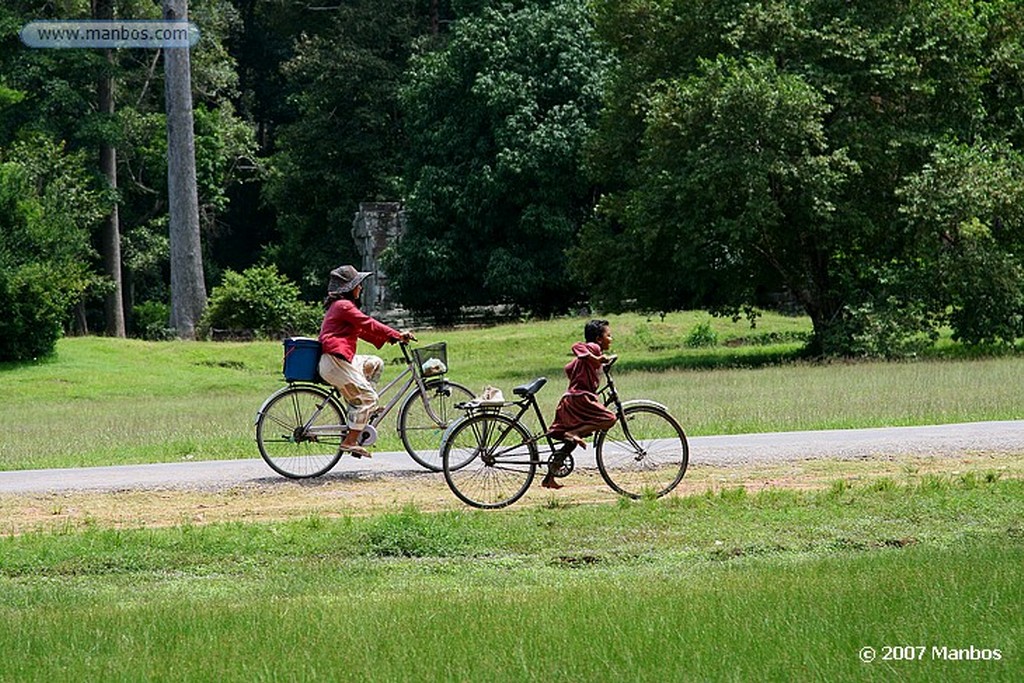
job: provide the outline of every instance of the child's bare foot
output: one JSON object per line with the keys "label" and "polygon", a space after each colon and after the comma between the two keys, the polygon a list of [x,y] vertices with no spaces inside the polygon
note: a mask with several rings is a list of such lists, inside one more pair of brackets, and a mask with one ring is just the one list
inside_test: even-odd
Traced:
{"label": "child's bare foot", "polygon": [[586,449],[587,445],[585,440],[579,436],[572,434],[565,434],[565,439],[575,444],[576,445]]}
{"label": "child's bare foot", "polygon": [[542,487],[555,490],[563,488],[563,485],[559,483],[552,477],[545,477],[542,482]]}

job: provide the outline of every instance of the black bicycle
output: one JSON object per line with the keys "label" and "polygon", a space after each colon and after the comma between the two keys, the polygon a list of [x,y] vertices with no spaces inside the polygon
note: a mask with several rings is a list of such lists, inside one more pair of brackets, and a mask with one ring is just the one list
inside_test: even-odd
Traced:
{"label": "black bicycle", "polygon": [[[559,459],[556,442],[546,434],[547,427],[535,396],[547,381],[542,377],[512,389],[518,400],[493,404],[478,400],[457,404],[466,413],[448,427],[441,444],[441,461],[446,482],[456,496],[471,506],[490,509],[501,508],[513,503],[524,495],[533,481],[538,467],[555,467]],[[688,443],[683,429],[664,405],[648,400],[621,401],[610,370],[618,358],[614,356],[604,367],[606,383],[598,392],[605,404],[613,409],[618,419],[611,430],[597,433],[594,440],[597,467],[606,483],[619,494],[632,498],[664,496],[677,486],[685,474],[688,464]],[[573,471],[575,464],[570,453],[553,473],[555,477],[565,477]],[[540,427],[534,434],[524,424],[523,418],[531,409]]]}

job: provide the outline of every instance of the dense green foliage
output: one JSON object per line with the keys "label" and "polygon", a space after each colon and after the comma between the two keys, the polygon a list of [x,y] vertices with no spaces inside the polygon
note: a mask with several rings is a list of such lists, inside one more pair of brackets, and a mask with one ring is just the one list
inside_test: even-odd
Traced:
{"label": "dense green foliage", "polygon": [[[810,350],[825,354],[908,355],[927,347],[947,325],[963,343],[1014,343],[1024,332],[1024,160],[1024,6],[1013,0],[932,0],[910,3],[821,0],[385,0],[349,0],[325,6],[251,0],[190,0],[190,15],[203,34],[192,55],[198,183],[207,291],[224,273],[272,263],[311,302],[321,294],[327,269],[357,259],[350,227],[362,201],[401,201],[408,231],[384,256],[393,294],[412,312],[455,321],[468,305],[507,304],[514,311],[545,315],[588,306],[610,310],[702,308],[733,315],[776,307],[800,308],[813,322]],[[145,50],[96,51],[27,49],[16,34],[28,20],[89,17],[95,8],[86,1],[11,0],[0,7],[0,148],[3,158],[36,135],[83,159],[92,199],[68,197],[80,233],[70,243],[92,245],[78,262],[91,284],[52,301],[61,327],[81,332],[104,328],[102,217],[117,203],[121,226],[121,268],[129,333],[153,337],[167,330],[152,318],[169,303],[166,148],[162,54]],[[160,5],[149,0],[114,0],[116,18],[157,18]],[[99,174],[97,151],[102,142],[117,149],[118,187]],[[114,79],[115,113],[97,113],[98,82]],[[63,221],[46,208],[39,222]]]}
{"label": "dense green foliage", "polygon": [[1024,335],[1024,264],[1019,257],[1024,251],[1024,156],[1010,147],[982,144],[941,144],[922,171],[910,177],[898,191],[902,223],[919,238],[917,258],[909,261],[906,270],[893,279],[899,283],[909,283],[908,291],[919,300],[929,301],[939,320],[948,323],[954,331],[954,338],[972,342],[1010,342]]}
{"label": "dense green foliage", "polygon": [[268,338],[286,337],[295,334],[313,334],[318,330],[322,312],[318,306],[299,300],[299,288],[277,272],[275,265],[250,268],[240,273],[229,270],[224,273],[221,284],[212,290],[200,327],[209,335],[218,331],[233,334],[254,334],[259,337]]}
{"label": "dense green foliage", "polygon": [[584,4],[578,0],[561,0],[557,2],[522,3],[490,7],[457,23],[444,47],[418,56],[412,65],[403,98],[409,142],[406,150],[409,230],[388,261],[400,299],[409,307],[450,319],[466,304],[512,303],[528,311],[548,313],[566,310],[582,293],[566,276],[565,255],[591,202],[591,190],[582,173],[582,145],[590,132],[600,104],[602,79],[610,60],[597,49]]}
{"label": "dense green foliage", "polygon": [[400,199],[399,183],[405,150],[402,124],[399,113],[398,90],[416,39],[428,33],[428,18],[417,0],[359,0],[342,4],[327,15],[325,25],[311,34],[296,37],[293,56],[281,66],[295,111],[294,121],[285,122],[277,132],[277,150],[271,159],[272,173],[266,186],[266,195],[277,211],[278,241],[270,251],[283,272],[308,285],[308,292],[320,293],[326,272],[342,263],[358,260],[351,237],[352,220],[361,202]]}
{"label": "dense green foliage", "polygon": [[70,154],[41,134],[12,147],[10,154],[0,157],[0,361],[27,360],[50,354],[60,335],[67,311],[89,289],[100,284],[88,265],[92,253],[88,241],[88,227],[100,216],[100,198],[90,187],[81,154]]}
{"label": "dense green foliage", "polygon": [[[1020,3],[948,0],[918,3],[803,1],[757,3],[697,0],[634,0],[596,3],[598,31],[622,60],[594,146],[594,166],[609,190],[584,234],[575,265],[602,299],[613,305],[634,297],[644,307],[712,306],[726,313],[770,301],[770,294],[783,293],[798,303],[814,322],[814,348],[828,352],[890,352],[910,337],[949,322],[962,340],[1012,340],[1020,335],[1021,300],[1020,211],[1021,71],[1007,66],[1022,55]],[[995,271],[995,282],[982,282],[978,272]],[[995,155],[984,140],[997,142]]]}
{"label": "dense green foliage", "polygon": [[[79,233],[70,240],[99,248],[99,221],[116,201],[119,207],[122,241],[122,273],[125,284],[125,309],[130,313],[136,305],[152,300],[167,303],[168,289],[166,128],[163,110],[163,73],[152,50],[120,50],[109,64],[97,50],[29,49],[20,43],[17,31],[29,20],[90,18],[90,3],[77,0],[61,3],[19,0],[0,7],[0,83],[16,95],[0,107],[0,147],[6,154],[40,134],[79,154],[87,172],[88,186],[100,198],[100,212],[74,194],[66,197],[65,213],[77,216]],[[222,39],[235,23],[235,13],[228,0],[192,0],[191,16],[201,27],[202,39],[192,55],[197,167],[201,224],[207,249],[212,252],[230,230],[221,219],[227,210],[229,189],[256,169],[255,148],[251,127],[237,117],[232,101],[238,90],[233,58],[224,50]],[[79,305],[77,331],[104,328],[100,300],[104,287],[62,296],[57,322],[69,328],[71,306]],[[117,148],[118,186],[114,191],[99,174],[98,149],[102,141]],[[160,5],[140,0],[115,1],[115,15],[122,18],[159,18]],[[110,74],[115,78],[116,107],[113,115],[99,114],[96,109],[98,78]],[[102,278],[99,254],[80,260],[94,278]],[[39,222],[59,222],[66,219],[52,209],[40,214]],[[216,278],[221,268],[214,260],[207,269],[211,281]],[[144,333],[142,326],[131,325],[134,332]]]}

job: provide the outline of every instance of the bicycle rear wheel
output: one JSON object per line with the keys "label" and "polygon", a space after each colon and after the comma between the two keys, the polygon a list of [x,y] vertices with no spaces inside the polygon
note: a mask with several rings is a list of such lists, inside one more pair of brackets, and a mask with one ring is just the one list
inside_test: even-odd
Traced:
{"label": "bicycle rear wheel", "polygon": [[531,441],[529,432],[518,422],[507,416],[496,413],[485,413],[468,417],[457,423],[442,445],[442,466],[446,482],[457,497],[467,504],[478,508],[495,509],[504,507],[513,503],[525,494],[534,478],[538,459],[536,444]]}
{"label": "bicycle rear wheel", "polygon": [[[688,445],[683,429],[669,413],[659,406],[647,405],[634,405],[623,408],[624,420],[617,421],[610,431],[598,434],[595,441],[597,467],[605,481],[615,492],[634,499],[646,496],[661,497],[674,489],[684,476],[688,463]],[[627,428],[632,441],[624,433]]]}
{"label": "bicycle rear wheel", "polygon": [[[414,461],[431,471],[438,472],[442,470],[441,456],[439,450],[441,440],[447,427],[463,413],[455,408],[455,404],[472,400],[474,396],[473,392],[463,385],[446,380],[427,382],[424,393],[417,389],[410,394],[402,405],[398,420],[398,430],[405,448]],[[436,421],[427,410],[426,402],[428,401]]]}
{"label": "bicycle rear wheel", "polygon": [[334,467],[341,455],[339,448],[346,426],[341,408],[328,392],[311,386],[297,386],[287,388],[270,398],[260,411],[256,423],[256,439],[261,456],[273,470],[286,477],[296,479],[320,476]]}

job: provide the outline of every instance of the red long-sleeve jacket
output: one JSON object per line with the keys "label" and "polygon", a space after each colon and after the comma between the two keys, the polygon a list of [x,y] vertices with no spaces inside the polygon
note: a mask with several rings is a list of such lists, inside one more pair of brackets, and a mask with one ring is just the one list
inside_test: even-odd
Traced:
{"label": "red long-sleeve jacket", "polygon": [[323,352],[341,356],[350,362],[355,354],[358,339],[362,339],[372,344],[379,349],[388,341],[400,341],[401,333],[360,311],[353,301],[346,299],[339,299],[331,304],[326,313],[319,334]]}

